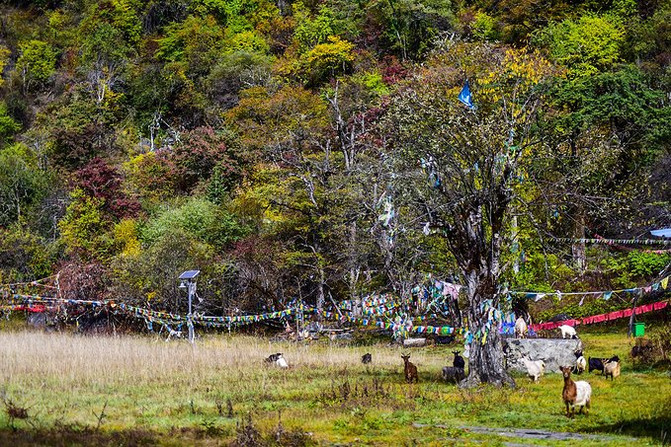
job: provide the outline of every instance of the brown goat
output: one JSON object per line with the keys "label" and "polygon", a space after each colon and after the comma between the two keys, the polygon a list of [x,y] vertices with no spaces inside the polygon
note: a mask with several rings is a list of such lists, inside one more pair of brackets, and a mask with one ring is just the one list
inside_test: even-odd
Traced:
{"label": "brown goat", "polygon": [[591,387],[587,381],[581,381],[575,382],[570,378],[573,367],[569,366],[560,367],[564,380],[564,385],[562,393],[562,397],[566,407],[566,413],[567,417],[571,417],[574,413],[576,406],[580,407],[580,413],[582,413],[584,408],[590,409],[591,399]]}
{"label": "brown goat", "polygon": [[411,384],[413,380],[416,384],[418,381],[418,375],[417,368],[414,364],[409,361],[410,354],[404,355],[403,353],[401,356],[404,361],[404,370],[406,381]]}

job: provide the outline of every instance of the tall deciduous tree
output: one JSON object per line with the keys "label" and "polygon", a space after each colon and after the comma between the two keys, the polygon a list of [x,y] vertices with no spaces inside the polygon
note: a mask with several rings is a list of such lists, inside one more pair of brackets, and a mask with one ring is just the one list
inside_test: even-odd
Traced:
{"label": "tall deciduous tree", "polygon": [[[514,385],[514,381],[504,368],[501,338],[497,330],[496,317],[502,291],[498,282],[504,268],[501,262],[511,207],[515,197],[514,187],[523,158],[531,156],[538,141],[534,133],[541,98],[539,84],[550,71],[549,64],[536,55],[484,45],[458,45],[445,53],[435,56],[428,66],[394,97],[386,119],[387,127],[393,138],[389,140],[397,171],[396,196],[425,217],[447,243],[447,247],[455,259],[465,285],[468,300],[467,327],[473,337],[470,350],[469,375],[461,385],[474,386],[482,382]],[[456,100],[464,80],[463,74],[453,67],[457,61],[467,69],[477,100],[477,108],[469,109]]]}

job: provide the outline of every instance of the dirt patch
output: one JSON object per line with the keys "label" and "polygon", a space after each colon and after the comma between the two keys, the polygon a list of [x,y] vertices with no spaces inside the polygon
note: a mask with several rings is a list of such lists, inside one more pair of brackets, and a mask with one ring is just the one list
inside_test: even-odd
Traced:
{"label": "dirt patch", "polygon": [[[616,439],[623,440],[622,437],[615,438],[615,437],[603,435],[586,434],[567,432],[555,432],[543,430],[533,429],[496,428],[479,426],[463,426],[459,428],[467,432],[479,434],[492,435],[521,439],[532,440],[565,441],[580,441],[584,440],[608,442]],[[445,425],[430,425],[417,423],[413,423],[413,427],[418,428],[431,427],[447,429],[452,427]],[[505,445],[512,445],[509,442]],[[635,440],[635,438],[630,439]]]}

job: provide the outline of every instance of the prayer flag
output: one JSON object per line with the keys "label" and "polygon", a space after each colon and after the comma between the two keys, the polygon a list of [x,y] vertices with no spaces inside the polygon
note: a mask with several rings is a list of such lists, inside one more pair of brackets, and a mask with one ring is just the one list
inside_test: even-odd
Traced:
{"label": "prayer flag", "polygon": [[475,106],[472,101],[472,95],[470,90],[469,83],[467,80],[464,85],[464,86],[459,94],[458,99],[472,110],[474,110]]}

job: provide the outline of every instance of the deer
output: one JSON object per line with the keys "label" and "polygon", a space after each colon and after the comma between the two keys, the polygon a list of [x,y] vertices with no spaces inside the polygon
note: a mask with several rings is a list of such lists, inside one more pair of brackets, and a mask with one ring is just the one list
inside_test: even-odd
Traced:
{"label": "deer", "polygon": [[404,372],[407,383],[412,383],[413,379],[416,384],[418,381],[418,375],[417,368],[414,364],[409,361],[410,354],[402,354],[401,356],[404,361]]}

